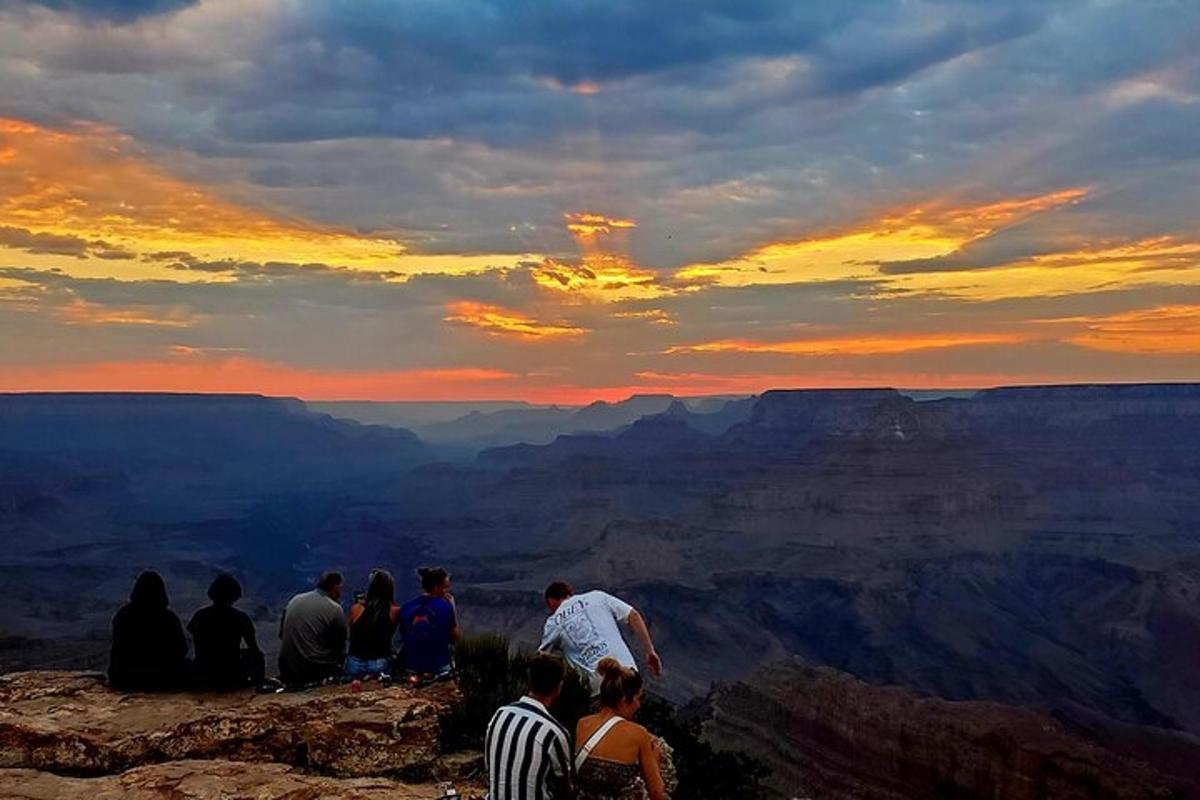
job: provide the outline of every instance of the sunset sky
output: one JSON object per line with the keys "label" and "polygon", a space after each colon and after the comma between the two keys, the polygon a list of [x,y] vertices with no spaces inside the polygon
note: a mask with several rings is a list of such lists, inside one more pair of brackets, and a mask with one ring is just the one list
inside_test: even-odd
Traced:
{"label": "sunset sky", "polygon": [[508,399],[576,403],[654,391],[705,395],[817,386],[977,387],[1015,383],[1200,380],[1200,2],[1158,0],[753,0],[559,0],[109,0],[0,1],[0,391],[117,390],[256,392],[319,399]]}

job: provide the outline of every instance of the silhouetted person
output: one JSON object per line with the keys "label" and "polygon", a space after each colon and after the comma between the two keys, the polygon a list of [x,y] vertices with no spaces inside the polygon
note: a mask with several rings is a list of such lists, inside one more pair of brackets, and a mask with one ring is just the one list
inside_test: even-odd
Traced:
{"label": "silhouetted person", "polygon": [[622,666],[636,670],[638,665],[621,634],[618,623],[626,623],[638,637],[643,647],[647,665],[654,676],[661,673],[662,665],[643,617],[634,607],[610,594],[596,589],[577,596],[570,585],[562,581],[555,581],[545,589],[545,598],[550,614],[545,624],[540,650],[560,649],[569,663],[588,677],[594,695],[599,692],[601,681],[598,666],[603,657],[612,657]]}
{"label": "silhouetted person", "polygon": [[265,665],[264,655],[257,645],[254,623],[249,616],[233,606],[242,596],[241,584],[230,574],[220,574],[214,579],[207,592],[213,604],[199,610],[194,614],[187,627],[193,638],[195,650],[194,677],[198,687],[214,689],[234,689],[262,683],[264,679]]}
{"label": "silhouetted person", "polygon": [[449,590],[450,577],[444,568],[419,568],[423,593],[403,605],[400,614],[400,629],[403,640],[404,667],[407,673],[429,677],[446,677],[452,673],[451,645],[460,638],[455,601]]}
{"label": "silhouetted person", "polygon": [[340,603],[343,584],[342,576],[335,572],[327,572],[321,576],[314,590],[296,595],[288,603],[280,624],[281,649],[279,656],[280,677],[286,683],[295,685],[316,682],[342,674],[348,630],[346,618]]}
{"label": "silhouetted person", "polygon": [[392,642],[397,629],[401,608],[395,604],[395,589],[393,577],[386,570],[376,569],[371,572],[365,597],[362,602],[357,602],[352,606],[350,615],[349,652],[346,661],[345,674],[356,677],[390,672],[393,652]]}
{"label": "silhouetted person", "polygon": [[157,572],[147,571],[139,575],[131,592],[129,602],[118,611],[112,622],[113,639],[108,674],[110,684],[121,691],[150,691],[180,688],[187,678],[187,644],[179,618],[171,611],[164,581]]}
{"label": "silhouetted person", "polygon": [[565,664],[558,656],[542,653],[532,658],[528,665],[528,694],[515,702],[504,706],[495,712],[487,728],[484,745],[484,768],[488,778],[488,800],[564,800],[571,797],[571,745],[568,733],[548,711],[560,694],[565,673]]}

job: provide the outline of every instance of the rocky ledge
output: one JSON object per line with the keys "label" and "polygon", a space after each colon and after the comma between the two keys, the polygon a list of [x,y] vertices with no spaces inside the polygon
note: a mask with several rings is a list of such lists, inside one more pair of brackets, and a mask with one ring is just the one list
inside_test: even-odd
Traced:
{"label": "rocky ledge", "polygon": [[451,684],[416,689],[370,685],[357,692],[346,686],[332,686],[298,693],[258,694],[250,690],[220,694],[187,693],[123,694],[110,690],[97,674],[28,671],[0,676],[0,777],[6,797],[35,798],[50,797],[219,798],[431,798],[441,796],[438,780],[458,777],[463,756],[443,756],[440,747],[440,722],[461,698]]}
{"label": "rocky ledge", "polygon": [[296,768],[280,764],[193,760],[167,762],[133,769],[119,775],[89,778],[69,777],[33,770],[1,770],[3,782],[2,796],[14,800],[211,800],[264,800],[271,798],[298,800],[429,800],[443,796],[440,786],[432,784],[408,784],[385,778],[340,779],[308,774]]}

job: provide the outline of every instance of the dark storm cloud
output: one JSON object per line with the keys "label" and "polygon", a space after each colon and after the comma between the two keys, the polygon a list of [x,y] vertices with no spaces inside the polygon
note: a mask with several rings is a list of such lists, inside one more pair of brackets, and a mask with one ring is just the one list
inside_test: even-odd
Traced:
{"label": "dark storm cloud", "polygon": [[2,5],[12,8],[28,5],[42,6],[51,9],[73,13],[88,18],[95,18],[118,22],[127,22],[145,16],[166,13],[194,4],[198,0],[5,0]]}

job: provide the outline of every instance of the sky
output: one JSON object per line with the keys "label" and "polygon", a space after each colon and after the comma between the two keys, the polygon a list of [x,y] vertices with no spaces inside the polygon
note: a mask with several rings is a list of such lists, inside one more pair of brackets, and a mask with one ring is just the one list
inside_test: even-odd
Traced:
{"label": "sky", "polygon": [[1005,384],[1200,380],[1200,6],[1193,0],[687,0],[198,0],[0,0],[0,391],[101,390],[251,392],[316,399],[593,401],[644,392],[735,394],[803,387],[973,388]]}

